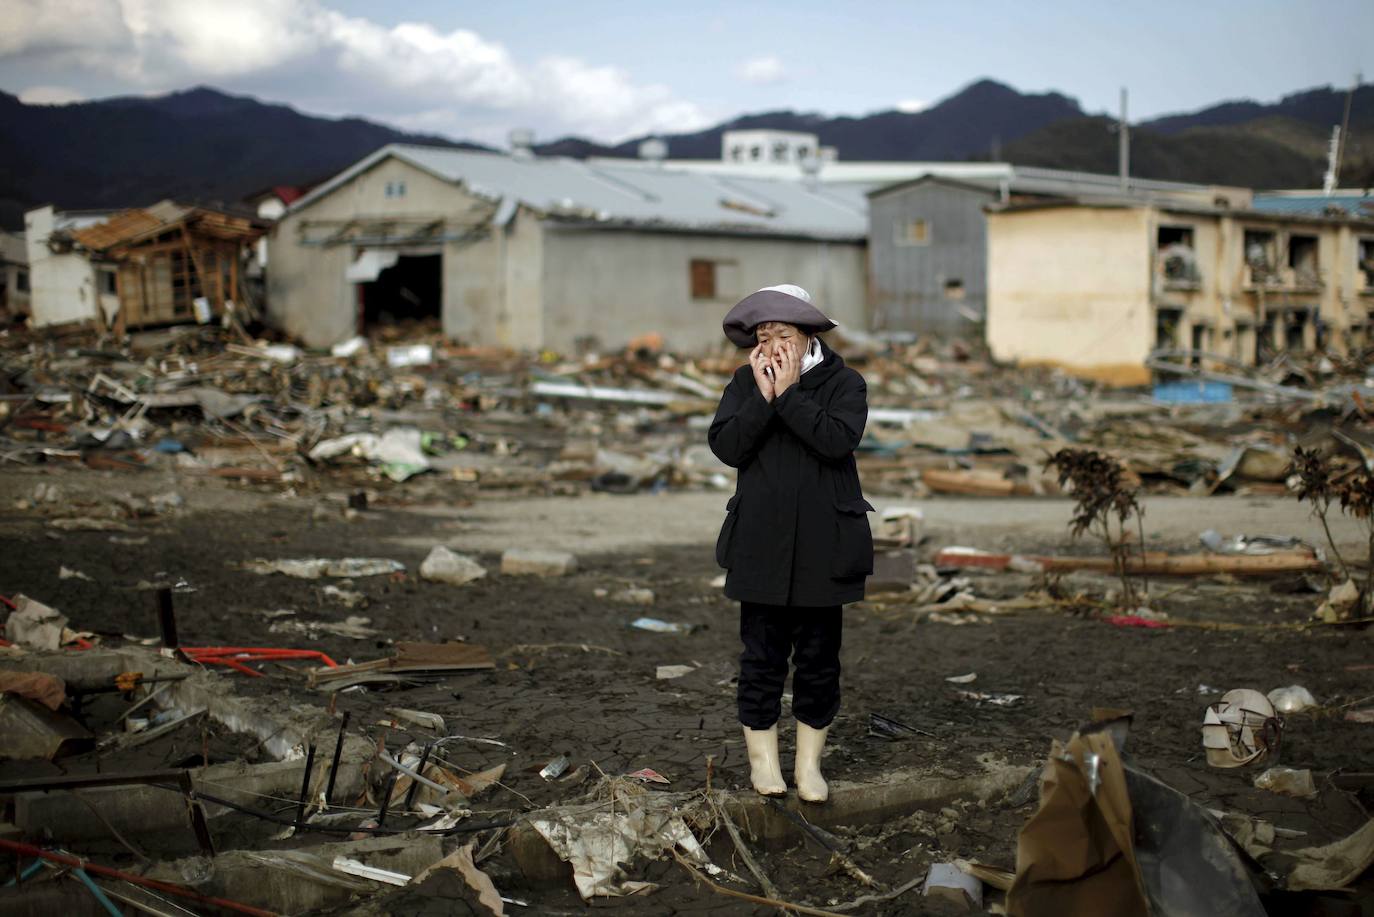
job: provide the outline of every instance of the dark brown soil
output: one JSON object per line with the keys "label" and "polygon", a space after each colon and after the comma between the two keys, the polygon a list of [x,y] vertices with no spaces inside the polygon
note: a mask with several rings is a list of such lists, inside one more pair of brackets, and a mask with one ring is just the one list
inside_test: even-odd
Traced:
{"label": "dark brown soil", "polygon": [[[675,791],[701,788],[713,757],[716,785],[746,788],[747,772],[732,706],[737,610],[709,583],[717,573],[707,544],[583,558],[579,573],[559,579],[499,577],[495,555],[481,555],[490,575],[462,588],[425,582],[415,576],[425,551],[377,550],[381,536],[423,535],[433,521],[399,508],[368,511],[359,521],[315,517],[303,501],[277,501],[250,512],[187,513],[134,523],[145,544],[114,544],[107,532],[54,533],[33,513],[0,511],[1,594],[24,593],[62,610],[75,626],[111,642],[157,634],[151,594],[137,585],[153,579],[183,579],[189,588],[175,597],[183,644],[289,646],[323,650],[341,662],[386,656],[390,640],[464,640],[489,646],[498,667],[401,690],[344,692],[336,701],[358,727],[398,749],[406,732],[376,725],[389,705],[440,713],[450,734],[497,739],[508,747],[463,741],[448,744],[447,760],[473,771],[506,762],[505,786],[475,805],[478,818],[494,818],[576,797],[585,788],[579,781],[545,782],[537,771],[562,753],[584,774],[624,774],[648,766],[669,778]],[[1027,766],[1044,760],[1052,737],[1066,737],[1099,707],[1131,709],[1136,715],[1128,749],[1140,764],[1205,806],[1242,811],[1309,834],[1294,846],[1324,843],[1348,834],[1368,818],[1360,799],[1329,784],[1333,773],[1369,770],[1374,759],[1374,727],[1344,720],[1346,708],[1371,705],[1370,633],[1354,629],[1298,628],[1318,602],[1313,594],[1281,592],[1286,584],[1211,581],[1154,583],[1154,608],[1168,612],[1177,626],[1166,629],[1118,628],[1092,616],[1051,610],[980,616],[964,626],[933,623],[896,595],[846,610],[844,704],[824,763],[831,778],[863,780],[902,766],[958,775],[973,772],[985,756]],[[860,865],[891,886],[918,875],[932,862],[961,857],[1011,867],[1017,831],[1034,809],[1034,792],[840,832]],[[1281,763],[1312,770],[1322,792],[1307,802],[1254,789],[1252,770],[1211,770],[1201,754],[1199,727],[1205,706],[1231,687],[1269,688],[1306,685],[1324,708],[1288,718]],[[248,573],[238,566],[253,558],[377,556],[404,561],[405,575],[360,578],[345,586],[368,595],[368,607],[348,610],[322,596],[327,581]],[[823,907],[869,891],[827,866],[828,854],[810,847],[765,854],[762,861],[785,897]],[[666,886],[648,898],[597,903],[629,913],[754,913],[756,909],[697,888],[676,863],[639,864],[638,874]],[[264,612],[294,608],[297,619],[339,621],[352,614],[368,616],[384,636],[374,640],[273,634]],[[525,886],[501,856],[487,863],[503,893],[532,902],[530,913],[580,913],[586,910],[570,887]],[[297,667],[263,667],[264,679],[230,675],[241,692],[279,693],[325,705],[329,697],[306,689]],[[1027,576],[974,577],[979,596],[1012,597],[1033,584]],[[894,742],[869,734],[872,712],[934,734]],[[914,893],[862,913],[943,913]],[[640,615],[694,625],[687,636],[651,633],[629,626]],[[610,597],[630,585],[654,590],[652,606],[619,604]],[[410,890],[406,912],[443,913],[443,890],[427,901]],[[657,665],[700,664],[699,671],[678,680],[656,680]],[[1008,707],[969,700],[962,690],[1021,696]],[[184,743],[167,747],[165,765],[188,757]],[[790,720],[784,719],[784,766],[790,766]],[[62,565],[79,570],[91,579],[58,579]],[[1050,531],[1036,548],[1070,546]],[[978,673],[973,684],[950,684],[947,677]],[[1100,591],[1109,581],[1084,580]]]}

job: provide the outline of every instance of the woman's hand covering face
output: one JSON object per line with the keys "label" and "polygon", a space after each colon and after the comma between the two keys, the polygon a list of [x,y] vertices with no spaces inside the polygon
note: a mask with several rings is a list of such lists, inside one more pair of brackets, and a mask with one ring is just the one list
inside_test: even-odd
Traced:
{"label": "woman's hand covering face", "polygon": [[795,339],[789,339],[774,347],[773,361],[775,380],[774,384],[775,394],[780,395],[792,385],[799,381],[801,359]]}
{"label": "woman's hand covering face", "polygon": [[749,361],[756,384],[766,401],[771,402],[775,395],[775,383],[769,376],[767,371],[770,367],[769,359],[764,355],[764,346],[760,344],[750,352]]}

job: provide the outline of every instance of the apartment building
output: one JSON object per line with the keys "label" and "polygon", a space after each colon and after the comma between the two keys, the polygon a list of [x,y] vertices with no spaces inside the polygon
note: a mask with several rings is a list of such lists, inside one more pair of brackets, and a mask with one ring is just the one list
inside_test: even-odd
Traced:
{"label": "apartment building", "polygon": [[1081,374],[1128,383],[1147,381],[1146,358],[1155,348],[1175,348],[1216,355],[1247,366],[1266,361],[1281,352],[1327,349],[1344,354],[1369,345],[1374,307],[1374,218],[1346,211],[1321,215],[1158,202],[1092,201],[1079,199],[993,207],[988,218],[988,342],[995,357],[1008,361],[1059,365]]}

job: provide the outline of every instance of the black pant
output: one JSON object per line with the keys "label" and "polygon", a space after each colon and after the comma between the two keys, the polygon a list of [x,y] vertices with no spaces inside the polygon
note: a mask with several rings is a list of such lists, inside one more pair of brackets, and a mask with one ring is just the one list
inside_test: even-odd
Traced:
{"label": "black pant", "polygon": [[840,660],[842,607],[790,607],[741,602],[740,632],[743,644],[737,693],[739,721],[752,729],[768,729],[780,718],[781,698],[789,667],[789,656],[795,665],[793,681],[793,713],[797,720],[819,730],[829,726],[838,711],[840,703]]}

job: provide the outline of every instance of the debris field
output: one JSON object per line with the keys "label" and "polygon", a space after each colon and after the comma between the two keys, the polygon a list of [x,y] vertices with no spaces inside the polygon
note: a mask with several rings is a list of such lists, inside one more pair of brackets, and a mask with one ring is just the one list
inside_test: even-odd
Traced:
{"label": "debris field", "polygon": [[[736,355],[673,356],[652,338],[623,353],[572,358],[459,350],[427,336],[353,342],[330,355],[203,327],[135,335],[127,348],[95,339],[7,337],[0,349],[0,524],[3,528],[0,799],[5,913],[583,913],[589,903],[630,913],[1181,913],[1359,913],[1372,900],[1374,703],[1366,494],[1373,438],[1357,366],[1266,366],[1219,401],[1191,399],[1186,383],[1151,391],[1104,389],[1048,371],[1009,373],[959,345],[900,345],[858,338],[835,345],[868,377],[873,409],[859,461],[880,554],[867,599],[845,610],[843,706],[823,759],[832,799],[820,807],[754,796],[733,706],[738,609],[723,597],[710,549],[734,478],[704,447],[705,426]],[[784,706],[784,771],[790,773],[791,731]]]}

